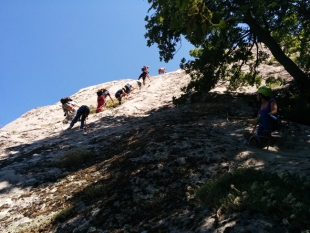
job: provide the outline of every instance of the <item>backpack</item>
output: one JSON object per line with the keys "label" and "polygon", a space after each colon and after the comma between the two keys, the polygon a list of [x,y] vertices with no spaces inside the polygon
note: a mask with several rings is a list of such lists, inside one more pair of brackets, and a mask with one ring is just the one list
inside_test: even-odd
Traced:
{"label": "backpack", "polygon": [[131,85],[130,84],[126,84],[124,87],[126,93],[129,93],[131,89]]}
{"label": "backpack", "polygon": [[72,99],[68,97],[63,97],[65,98],[61,98],[60,102],[63,104],[65,104],[69,102],[70,101],[74,101]]}

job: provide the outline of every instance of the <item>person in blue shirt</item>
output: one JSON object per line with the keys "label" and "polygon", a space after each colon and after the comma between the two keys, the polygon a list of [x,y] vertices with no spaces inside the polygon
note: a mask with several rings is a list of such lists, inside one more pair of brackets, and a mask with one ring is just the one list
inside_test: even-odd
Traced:
{"label": "person in blue shirt", "polygon": [[[278,108],[277,104],[275,99],[270,96],[272,96],[272,92],[271,88],[266,86],[261,86],[257,91],[257,99],[260,103],[260,107],[259,108],[257,117],[253,119],[246,120],[245,124],[246,123],[250,123],[251,124],[258,125],[256,135],[258,136],[271,137],[272,127],[272,116],[277,116]],[[246,132],[245,131],[244,136],[247,141],[254,135],[254,132]]]}

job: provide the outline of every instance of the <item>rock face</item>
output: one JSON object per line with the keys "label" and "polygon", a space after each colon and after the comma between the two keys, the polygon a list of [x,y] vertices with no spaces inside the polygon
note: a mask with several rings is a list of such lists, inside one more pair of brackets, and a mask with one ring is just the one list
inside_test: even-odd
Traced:
{"label": "rock face", "polygon": [[[64,130],[69,126],[62,123],[63,115],[60,103],[31,110],[0,130],[0,232],[24,232],[28,229],[32,229],[36,232],[287,232],[286,226],[262,215],[245,212],[239,213],[217,219],[213,219],[214,210],[206,208],[195,200],[195,190],[207,180],[226,172],[237,166],[249,166],[281,173],[285,171],[297,172],[302,175],[309,175],[308,155],[309,143],[309,127],[295,124],[291,124],[291,134],[287,140],[279,136],[276,144],[265,150],[250,148],[242,143],[243,120],[252,114],[252,110],[247,104],[248,100],[245,96],[212,93],[199,103],[176,107],[172,106],[172,97],[181,95],[180,88],[188,83],[190,78],[180,70],[155,77],[140,90],[137,88],[128,100],[116,108],[90,115],[87,122],[91,127],[88,133],[78,130],[79,121],[71,131]],[[96,90],[105,86],[113,97],[115,92],[128,82],[137,87],[135,80],[122,80],[84,88],[71,97],[80,104],[96,106]],[[80,163],[76,159],[66,166],[58,161],[61,156],[78,149],[88,151],[87,158]],[[55,219],[57,213],[57,224],[50,223]]]}

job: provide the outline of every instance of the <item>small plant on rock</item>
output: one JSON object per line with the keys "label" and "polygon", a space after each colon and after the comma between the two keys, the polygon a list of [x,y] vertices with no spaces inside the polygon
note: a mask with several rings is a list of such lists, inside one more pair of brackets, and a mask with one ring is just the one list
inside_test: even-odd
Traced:
{"label": "small plant on rock", "polygon": [[77,148],[79,149],[74,149],[66,152],[62,155],[58,156],[55,161],[55,165],[58,167],[67,168],[78,166],[84,163],[92,157],[94,156],[94,153],[91,152],[83,148]]}
{"label": "small plant on rock", "polygon": [[114,100],[114,102],[113,102],[109,99],[107,99],[106,102],[105,108],[107,109],[111,109],[116,107],[119,106],[118,101],[119,100]]}
{"label": "small plant on rock", "polygon": [[280,63],[276,60],[274,56],[270,56],[272,57],[268,60],[270,61],[267,61],[267,65],[273,66],[272,65],[276,66],[280,66]]}
{"label": "small plant on rock", "polygon": [[299,228],[301,230],[305,230],[310,228],[310,202],[309,198],[310,192],[310,183],[306,178],[293,175],[288,173],[281,176],[272,173],[268,173],[250,168],[248,169],[236,169],[231,173],[227,173],[214,180],[209,181],[197,190],[196,198],[203,203],[216,209],[218,214],[246,210],[262,212],[275,218],[287,225]]}
{"label": "small plant on rock", "polygon": [[89,109],[90,107],[90,114],[95,114],[96,112],[96,107],[95,107],[92,105],[90,105]]}
{"label": "small plant on rock", "polygon": [[83,195],[84,198],[83,199],[89,200],[93,200],[93,199],[98,197],[102,195],[104,187],[102,184],[95,184],[97,185],[90,186],[86,188],[83,192],[84,192]]}
{"label": "small plant on rock", "polygon": [[58,212],[52,217],[51,221],[52,223],[55,222],[63,222],[69,218],[73,213],[74,212],[73,208],[69,207],[70,208],[66,208]]}
{"label": "small plant on rock", "polygon": [[266,85],[272,88],[279,86],[284,85],[286,84],[285,80],[278,77],[278,78],[273,77],[275,76],[271,76],[267,78],[266,81]]}

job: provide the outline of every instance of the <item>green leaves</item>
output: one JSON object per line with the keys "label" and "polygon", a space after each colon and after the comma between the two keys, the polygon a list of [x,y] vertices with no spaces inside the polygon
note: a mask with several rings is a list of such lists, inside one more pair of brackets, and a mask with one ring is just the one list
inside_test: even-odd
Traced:
{"label": "green leaves", "polygon": [[[246,1],[242,0],[219,1],[209,0],[149,0],[151,7],[155,12],[147,18],[146,32],[147,46],[158,44],[160,60],[168,61],[173,59],[174,55],[181,43],[181,37],[185,38],[197,48],[189,53],[194,57],[193,61],[182,62],[181,66],[187,73],[191,75],[193,80],[185,90],[188,94],[196,91],[203,92],[210,90],[220,80],[231,80],[231,88],[237,88],[241,85],[256,85],[262,82],[258,70],[260,64],[266,61],[267,57],[260,54],[259,49],[263,46],[258,46],[260,43],[268,47],[275,59],[294,77],[301,87],[310,87],[310,48],[309,44],[310,28],[308,21],[310,13],[310,7],[301,0],[290,0],[286,1],[278,0],[265,1],[261,0]],[[239,71],[245,64],[250,67],[249,72],[242,75],[233,68],[237,63]],[[293,55],[293,60],[289,58]]]}
{"label": "green leaves", "polygon": [[185,10],[186,7],[190,1],[191,0],[177,0],[176,3],[176,7],[180,9],[178,10]]}
{"label": "green leaves", "polygon": [[227,28],[225,27],[227,26],[226,21],[222,20],[221,20],[220,21],[218,24],[214,24],[214,26],[219,27],[221,29]]}
{"label": "green leaves", "polygon": [[207,181],[204,185],[197,190],[196,197],[201,203],[209,207],[217,209],[217,214],[230,213],[237,211],[244,210],[259,212],[264,213],[275,219],[288,219],[287,223],[291,226],[301,229],[309,229],[310,225],[308,220],[310,216],[309,207],[310,209],[310,203],[307,196],[310,194],[310,188],[309,181],[304,177],[300,177],[287,173],[283,174],[281,177],[273,173],[267,173],[250,168],[238,168],[229,173],[226,173],[216,179]]}

